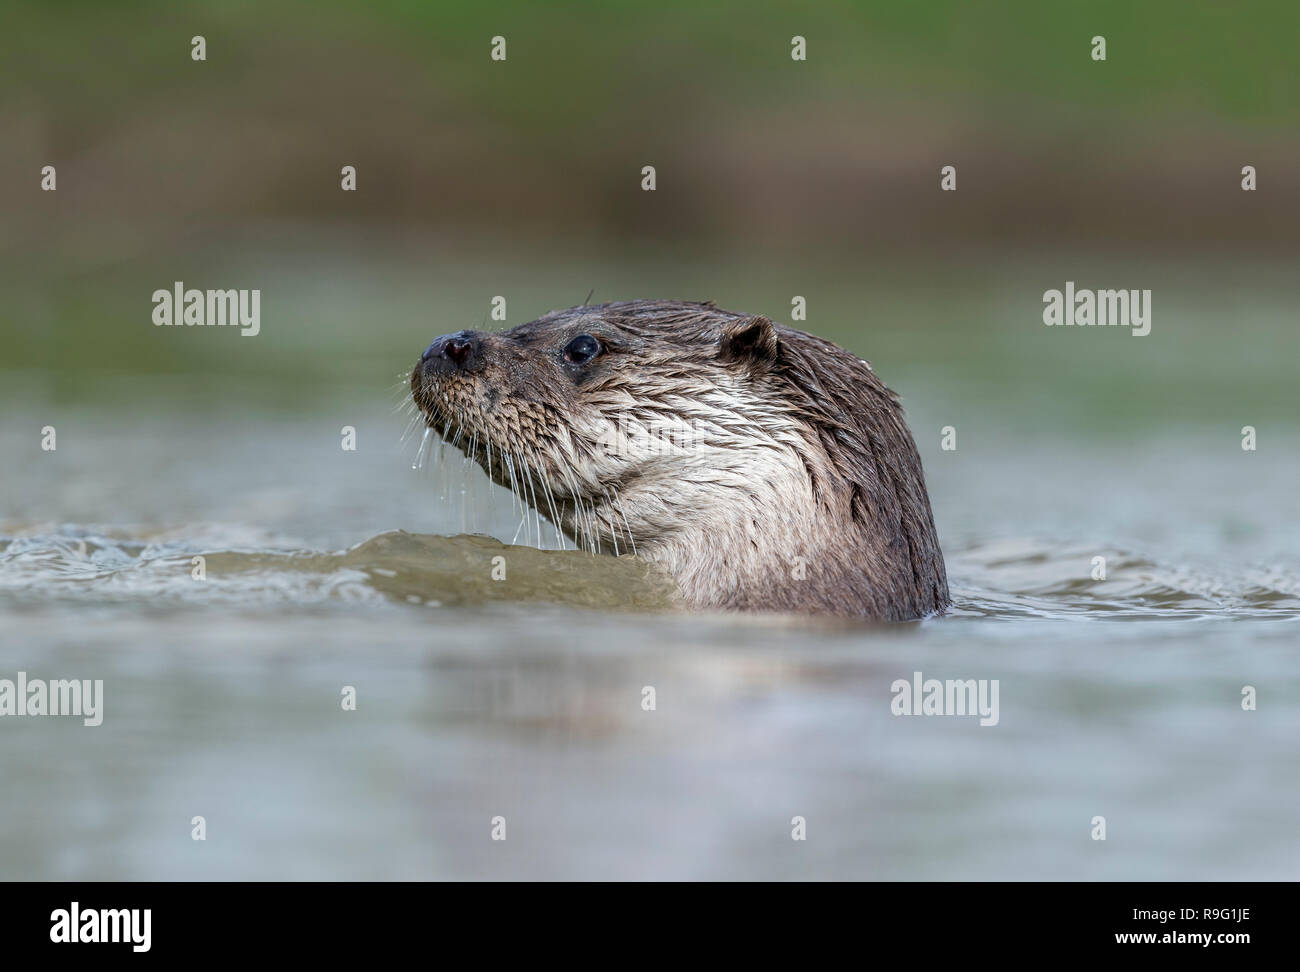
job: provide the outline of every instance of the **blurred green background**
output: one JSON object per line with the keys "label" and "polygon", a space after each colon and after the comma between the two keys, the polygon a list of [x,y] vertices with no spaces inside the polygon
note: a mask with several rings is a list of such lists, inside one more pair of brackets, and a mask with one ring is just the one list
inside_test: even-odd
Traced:
{"label": "blurred green background", "polygon": [[[5,399],[17,404],[210,406],[216,400],[272,409],[401,395],[394,382],[433,335],[485,322],[493,295],[507,297],[509,325],[586,298],[702,297],[788,322],[794,294],[808,299],[807,327],[867,355],[889,382],[936,414],[987,408],[1012,430],[1094,429],[1097,415],[1155,424],[1219,422],[1227,403],[1257,423],[1295,415],[1294,278],[1300,210],[1300,114],[1295,49],[1300,10],[1293,4],[1085,3],[685,3],[281,3],[7,3],[0,47],[0,275]],[[1153,335],[1043,328],[1041,293],[1070,279],[1080,286],[1153,289]],[[177,279],[189,286],[262,289],[262,334],[152,327],[150,294]],[[939,168],[958,166],[958,192],[939,192]],[[57,166],[58,191],[39,191],[43,164]],[[1240,190],[1242,165],[1258,167],[1259,191]],[[357,192],[339,189],[342,165],[358,167]],[[657,166],[658,191],[640,191],[640,168]],[[807,37],[808,61],[791,61],[790,38]],[[207,61],[190,60],[190,37],[206,37]],[[507,38],[507,61],[489,59],[491,37]],[[1095,34],[1107,39],[1107,61],[1089,56]]]}

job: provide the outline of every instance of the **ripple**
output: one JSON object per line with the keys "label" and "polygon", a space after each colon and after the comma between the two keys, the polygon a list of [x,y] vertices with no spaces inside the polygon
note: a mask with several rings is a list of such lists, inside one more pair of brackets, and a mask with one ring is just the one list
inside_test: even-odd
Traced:
{"label": "ripple", "polygon": [[[592,557],[584,552],[541,550],[476,535],[439,536],[387,531],[340,552],[309,550],[291,540],[242,527],[193,529],[181,533],[66,526],[0,538],[0,592],[31,598],[89,598],[109,602],[212,603],[266,604],[375,601],[431,606],[548,602],[578,608],[664,611],[673,605],[671,581],[650,565],[633,557]],[[947,552],[955,617],[979,617],[1005,621],[1080,618],[1095,620],[1251,618],[1300,619],[1300,575],[1279,565],[1234,567],[1163,563],[1131,551],[1020,538],[970,543]],[[1093,580],[1093,557],[1106,558],[1106,580]],[[196,579],[196,558],[203,558],[203,580]]]}
{"label": "ripple", "polygon": [[265,536],[249,546],[215,546],[201,538],[126,539],[103,532],[64,528],[60,533],[0,538],[0,590],[29,597],[90,597],[107,601],[158,599],[172,602],[309,603],[369,600],[433,606],[546,601],[580,608],[665,609],[672,606],[671,582],[649,564],[631,557],[593,557],[580,551],[544,551],[476,535],[434,536],[394,531],[380,534],[339,553],[269,545]]}
{"label": "ripple", "polygon": [[[1286,620],[1300,618],[1300,573],[1277,565],[1218,566],[1212,569],[1200,565],[1161,563],[1133,551],[1053,543],[1035,539],[1002,539],[950,551],[947,556],[954,599],[954,614],[1011,620],[1023,618],[1056,619],[1087,617],[1099,620],[1228,618],[1261,617]],[[1094,557],[1105,557],[1105,580],[1093,579]]]}

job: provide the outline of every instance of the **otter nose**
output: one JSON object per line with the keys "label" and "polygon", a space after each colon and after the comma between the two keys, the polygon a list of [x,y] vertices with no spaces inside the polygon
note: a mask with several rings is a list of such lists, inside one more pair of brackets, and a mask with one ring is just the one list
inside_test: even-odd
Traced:
{"label": "otter nose", "polygon": [[451,371],[470,368],[478,359],[481,343],[479,336],[472,331],[462,331],[440,336],[434,340],[422,354],[421,360],[425,367],[440,371]]}

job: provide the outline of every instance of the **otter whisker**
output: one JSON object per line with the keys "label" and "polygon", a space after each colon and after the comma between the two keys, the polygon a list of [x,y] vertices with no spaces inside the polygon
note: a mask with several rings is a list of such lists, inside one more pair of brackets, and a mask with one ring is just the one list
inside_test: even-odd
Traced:
{"label": "otter whisker", "polygon": [[[542,481],[543,494],[547,501],[551,521],[555,532],[556,542],[556,549],[563,549],[563,543],[560,528],[560,520],[549,479],[544,477]],[[538,467],[543,468],[540,457],[535,454]]]}
{"label": "otter whisker", "polygon": [[512,497],[512,511],[517,503],[522,506],[523,501],[519,493],[519,486],[516,477],[514,464],[512,456],[508,451],[503,450],[503,455],[509,478]]}
{"label": "otter whisker", "polygon": [[515,450],[511,450],[519,476],[520,522],[513,539],[512,543],[518,542],[519,533],[524,529],[529,511],[527,499],[527,472],[521,459]]}
{"label": "otter whisker", "polygon": [[528,495],[531,486],[532,474],[526,460],[523,456],[516,453],[516,458],[520,465],[522,490],[522,513],[520,525],[516,532],[514,542],[518,541],[519,533],[527,524],[530,507]]}
{"label": "otter whisker", "polygon": [[389,393],[391,397],[402,399],[401,404],[415,404],[410,395],[411,389],[409,375],[400,377],[396,383],[391,387]]}
{"label": "otter whisker", "polygon": [[[615,528],[611,510],[606,514],[609,520],[611,539],[614,556],[619,556],[619,550],[617,534]],[[602,492],[604,493],[607,507],[612,507],[612,501],[607,490],[602,486]]]}
{"label": "otter whisker", "polygon": [[584,519],[584,529],[587,535],[589,548],[592,555],[599,554],[600,537],[594,500],[589,500],[583,515]]}
{"label": "otter whisker", "polygon": [[574,525],[575,541],[579,549],[586,549],[590,546],[590,552],[595,553],[595,546],[590,537],[586,522],[581,498],[582,494],[577,484],[573,469],[569,466],[563,466],[560,471],[567,485],[574,507]]}
{"label": "otter whisker", "polygon": [[[528,460],[527,455],[521,451],[520,458],[525,474],[524,480],[525,484],[526,497],[534,519],[534,533],[536,537],[536,545],[540,550],[542,546],[541,535],[541,519],[540,508],[537,498],[537,476]],[[529,509],[525,508],[525,522],[527,522]]]}
{"label": "otter whisker", "polygon": [[537,497],[537,480],[540,478],[532,468],[531,464],[528,464],[529,484],[532,496],[531,503],[533,509],[536,540],[536,546],[541,550],[542,544],[541,512]]}
{"label": "otter whisker", "polygon": [[523,529],[527,519],[527,511],[525,510],[521,516],[519,524],[510,542],[512,546],[518,543],[520,531]]}
{"label": "otter whisker", "polygon": [[422,469],[426,455],[426,451],[433,429],[426,426],[424,434],[421,439],[415,459],[412,465],[412,469],[417,471]]}
{"label": "otter whisker", "polygon": [[[417,414],[408,419],[399,441],[399,447],[404,447],[417,428],[419,428],[421,416]],[[426,423],[425,428],[429,428]]]}
{"label": "otter whisker", "polygon": [[616,486],[611,486],[614,492],[615,503],[622,518],[627,532],[628,541],[631,546],[633,556],[636,556],[636,546],[631,527]]}

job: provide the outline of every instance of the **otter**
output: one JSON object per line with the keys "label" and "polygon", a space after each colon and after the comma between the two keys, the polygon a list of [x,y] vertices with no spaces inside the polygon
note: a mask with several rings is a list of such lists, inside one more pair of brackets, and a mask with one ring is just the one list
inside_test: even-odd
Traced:
{"label": "otter", "polygon": [[950,603],[946,575],[918,453],[897,398],[863,360],[835,344],[760,316],[723,310],[711,302],[640,300],[568,308],[501,332],[458,331],[434,339],[409,376],[412,395],[426,425],[465,454],[578,545],[595,553],[635,554],[666,569],[689,608],[814,613],[896,621],[941,614]]}

